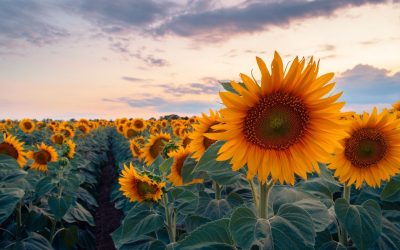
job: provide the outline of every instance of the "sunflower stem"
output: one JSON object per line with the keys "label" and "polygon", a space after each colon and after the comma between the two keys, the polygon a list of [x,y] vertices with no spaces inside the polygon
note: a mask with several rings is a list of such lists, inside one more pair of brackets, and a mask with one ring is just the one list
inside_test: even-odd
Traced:
{"label": "sunflower stem", "polygon": [[221,199],[221,195],[222,187],[216,182],[214,182],[215,186],[215,198],[216,200],[220,200]]}
{"label": "sunflower stem", "polygon": [[16,238],[19,239],[20,234],[22,226],[22,219],[21,210],[22,206],[21,201],[17,204],[16,211],[16,218],[17,222],[16,225],[17,223],[16,227],[17,225],[16,232]]}
{"label": "sunflower stem", "polygon": [[259,213],[260,217],[266,219],[268,218],[268,204],[269,194],[272,189],[273,185],[273,183],[272,179],[262,184],[261,182],[260,185],[260,196]]}
{"label": "sunflower stem", "polygon": [[174,243],[176,238],[176,218],[174,214],[174,209],[170,210],[169,206],[168,205],[168,195],[165,193],[163,196],[163,200],[166,217],[167,230],[168,232],[169,238],[171,243]]}
{"label": "sunflower stem", "polygon": [[251,188],[252,194],[253,199],[255,208],[259,208],[259,200],[257,187],[254,182],[252,178],[251,180],[248,180],[249,184]]}
{"label": "sunflower stem", "polygon": [[[339,242],[345,246],[349,245],[348,244],[348,236],[347,232],[342,224],[341,226],[340,224],[339,237]],[[343,189],[342,198],[343,198],[349,203],[350,203],[351,185],[349,186],[344,185]]]}

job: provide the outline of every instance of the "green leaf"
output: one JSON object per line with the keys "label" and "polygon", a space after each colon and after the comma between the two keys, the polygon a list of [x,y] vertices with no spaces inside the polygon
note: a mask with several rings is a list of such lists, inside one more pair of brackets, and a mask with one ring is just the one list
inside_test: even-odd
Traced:
{"label": "green leaf", "polygon": [[214,199],[213,198],[208,204],[205,210],[204,215],[209,218],[213,220],[219,219],[229,215],[232,209],[228,201],[224,199],[218,199],[220,200]]}
{"label": "green leaf", "polygon": [[28,235],[29,236],[20,241],[17,241],[13,246],[12,244],[11,249],[20,250],[36,250],[53,249],[51,245],[46,238],[39,234],[34,232],[28,233]]}
{"label": "green leaf", "polygon": [[381,199],[385,201],[393,202],[397,202],[400,201],[400,175],[396,175],[398,176],[393,177],[385,186],[382,192],[381,193]]}
{"label": "green leaf", "polygon": [[77,193],[77,197],[81,200],[92,206],[97,207],[99,206],[96,200],[93,196],[92,194],[91,194],[85,189],[81,187],[80,186]]}
{"label": "green leaf", "polygon": [[326,206],[318,200],[312,196],[308,194],[298,191],[292,188],[283,188],[278,192],[274,195],[273,204],[273,210],[278,211],[280,207],[284,204],[292,204],[300,207],[303,209],[311,216],[314,226],[316,232],[320,232],[326,229],[332,222],[329,216],[328,210]]}
{"label": "green leaf", "polygon": [[63,217],[63,219],[70,223],[77,221],[87,222],[89,225],[94,226],[95,226],[94,220],[93,217],[90,212],[85,209],[80,203],[76,203],[76,205],[72,207],[70,207],[68,211]]}
{"label": "green leaf", "polygon": [[379,237],[381,233],[382,229],[382,219],[381,210],[379,204],[373,200],[369,200],[365,202],[361,205],[350,205],[344,198],[338,198],[335,203],[335,212],[340,224],[344,226],[350,237],[359,250],[366,249],[376,241]]}
{"label": "green leaf", "polygon": [[38,181],[36,185],[35,190],[36,197],[40,198],[44,196],[46,194],[52,191],[56,188],[56,185],[57,181],[51,177],[49,175],[48,177],[44,177]]}
{"label": "green leaf", "polygon": [[22,189],[14,188],[0,188],[0,224],[4,222],[13,212],[18,202],[23,198],[25,193]]}
{"label": "green leaf", "polygon": [[206,151],[201,158],[198,163],[193,170],[193,175],[196,176],[202,173],[206,173],[212,179],[218,183],[222,185],[227,185],[232,184],[236,182],[240,179],[240,172],[235,172],[231,170],[231,164],[227,161],[217,161],[218,152],[221,147],[225,142],[223,141],[218,141],[211,145]]}
{"label": "green leaf", "polygon": [[248,208],[238,208],[233,212],[230,223],[230,230],[234,240],[238,246],[244,249],[252,249],[252,247],[257,246],[262,249],[291,249],[295,246],[299,249],[313,249],[316,235],[310,217],[305,210],[297,206],[289,204],[284,204],[279,209],[278,213],[274,216],[268,219],[259,218]]}
{"label": "green leaf", "polygon": [[317,250],[346,250],[347,248],[340,243],[335,241],[330,241],[325,243]]}
{"label": "green leaf", "polygon": [[121,226],[115,231],[111,234],[114,242],[117,248],[119,248],[123,245],[129,243],[133,241],[140,236],[156,231],[164,226],[164,221],[161,215],[152,211],[143,211],[139,213],[133,213],[135,214],[128,213],[123,221]]}
{"label": "green leaf", "polygon": [[[225,90],[228,90],[226,91],[236,94],[240,94],[232,87],[231,82],[227,81],[223,81],[225,82],[221,82],[221,84]],[[246,89],[247,89],[247,88],[243,82],[238,82],[240,85]]]}
{"label": "green leaf", "polygon": [[20,169],[19,165],[15,159],[8,155],[0,153],[0,169],[3,170],[11,170]]}
{"label": "green leaf", "polygon": [[182,180],[183,178],[183,183],[188,183],[192,181],[193,181],[193,174],[192,174],[194,169],[197,164],[197,162],[195,159],[190,156],[188,156],[185,160],[181,170]]}
{"label": "green leaf", "polygon": [[71,205],[72,201],[69,196],[64,196],[66,197],[57,198],[59,197],[51,197],[48,199],[48,203],[50,210],[57,220],[61,220],[61,219],[66,213]]}
{"label": "green leaf", "polygon": [[185,218],[185,228],[188,233],[189,233],[197,228],[202,225],[207,223],[211,221],[210,219],[200,216],[194,215],[190,215]]}
{"label": "green leaf", "polygon": [[161,164],[159,168],[160,170],[163,174],[164,175],[166,175],[170,169],[173,163],[173,158],[169,158],[165,160],[161,163]]}
{"label": "green leaf", "polygon": [[187,214],[192,213],[197,209],[198,201],[198,195],[197,195],[191,191],[186,187],[175,187],[170,190],[171,195],[173,199],[172,201],[174,204],[174,206],[180,214]]}
{"label": "green leaf", "polygon": [[397,249],[400,245],[400,227],[392,223],[392,222],[385,218],[383,218],[382,221],[382,231],[381,235],[377,241],[373,245],[372,249]]}
{"label": "green leaf", "polygon": [[175,249],[180,250],[180,249],[184,250],[207,249],[236,249],[231,245],[233,245],[233,241],[228,229],[229,225],[229,219],[225,218],[225,219],[216,220],[205,224],[199,227],[193,231],[177,244]]}
{"label": "green leaf", "polygon": [[24,178],[27,174],[27,172],[23,170],[19,169],[14,169],[16,170],[1,170],[0,173],[0,183],[3,184],[11,184],[16,182]]}

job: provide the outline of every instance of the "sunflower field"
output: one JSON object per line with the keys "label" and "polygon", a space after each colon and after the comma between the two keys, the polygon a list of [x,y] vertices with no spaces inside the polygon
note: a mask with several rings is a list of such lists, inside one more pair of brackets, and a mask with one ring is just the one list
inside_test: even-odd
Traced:
{"label": "sunflower field", "polygon": [[9,120],[0,120],[0,249],[253,249],[400,249],[400,102],[380,112],[375,108],[368,113],[341,112],[345,103],[339,100],[342,93],[334,93],[333,73],[319,74],[319,63],[312,59],[296,58],[285,68],[279,54],[276,52],[269,68],[261,58],[256,58],[261,74],[259,81],[248,75],[240,74],[241,80],[221,83],[225,91],[219,93],[223,108],[195,117],[166,116],[159,119],[123,118],[113,120]]}

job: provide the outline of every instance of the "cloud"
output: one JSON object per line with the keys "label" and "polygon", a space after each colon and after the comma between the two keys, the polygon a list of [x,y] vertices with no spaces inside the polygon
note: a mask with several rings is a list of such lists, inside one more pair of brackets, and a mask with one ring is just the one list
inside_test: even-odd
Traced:
{"label": "cloud", "polygon": [[124,76],[120,78],[126,81],[135,82],[145,82],[150,80],[148,79],[137,78],[135,77]]}
{"label": "cloud", "polygon": [[170,94],[174,96],[181,96],[190,94],[193,95],[208,95],[217,94],[221,89],[221,84],[214,78],[209,77],[211,78],[203,78],[204,83],[190,83],[182,85],[164,84],[158,85],[156,86],[162,88],[163,92]]}
{"label": "cloud", "polygon": [[322,16],[329,16],[339,9],[362,5],[370,3],[378,3],[387,1],[367,0],[343,0],[329,1],[319,0],[310,1],[248,1],[239,5],[215,9],[207,7],[200,11],[190,12],[176,15],[152,30],[157,35],[173,34],[185,37],[195,37],[202,40],[209,41],[218,41],[225,40],[231,35],[243,33],[248,33],[259,32],[265,30],[270,26],[285,26],[294,20]]}
{"label": "cloud", "polygon": [[69,32],[64,29],[51,24],[48,20],[52,11],[42,4],[36,2],[21,0],[5,0],[0,2],[0,47],[5,48],[9,50],[13,50],[24,47],[24,43],[32,44],[36,46],[41,46],[59,41],[61,39],[69,36]]}
{"label": "cloud", "polygon": [[336,79],[338,89],[344,91],[342,99],[352,105],[356,105],[363,104],[361,105],[382,103],[390,104],[400,99],[400,72],[392,74],[387,70],[374,67],[374,66],[362,64],[355,65],[355,67],[344,72]]}
{"label": "cloud", "polygon": [[189,101],[175,100],[171,100],[156,96],[151,96],[141,99],[137,99],[129,97],[123,97],[111,99],[109,98],[103,98],[102,101],[107,102],[125,103],[133,108],[147,108],[154,109],[156,112],[165,113],[194,114],[198,114],[206,111],[211,108],[217,108],[218,103],[215,101],[201,101],[197,100]]}

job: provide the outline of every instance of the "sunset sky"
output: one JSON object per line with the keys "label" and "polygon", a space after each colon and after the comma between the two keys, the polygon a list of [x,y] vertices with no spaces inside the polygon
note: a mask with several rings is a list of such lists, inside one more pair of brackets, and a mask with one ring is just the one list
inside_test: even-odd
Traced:
{"label": "sunset sky", "polygon": [[322,0],[215,1],[211,0],[193,1],[107,0],[89,1],[67,0],[26,1],[16,0],[0,0],[0,118],[54,118],[58,119],[79,118],[157,117],[166,114],[192,115],[221,107],[218,92],[222,90],[218,81],[239,80],[239,73],[253,74],[258,80],[259,74],[255,58],[259,56],[269,64],[275,50],[282,54],[285,65],[296,56],[320,58],[320,73],[335,72],[336,91],[345,91],[341,99],[346,102],[345,110],[368,111],[374,106],[387,107],[400,98],[400,1]]}

